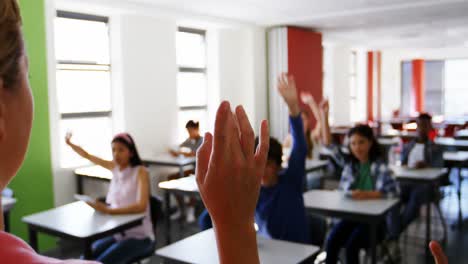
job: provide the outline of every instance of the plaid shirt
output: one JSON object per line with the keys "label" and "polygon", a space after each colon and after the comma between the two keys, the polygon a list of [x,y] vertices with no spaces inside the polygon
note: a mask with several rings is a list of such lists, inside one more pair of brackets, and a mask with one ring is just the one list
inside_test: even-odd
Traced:
{"label": "plaid shirt", "polygon": [[[399,187],[396,181],[392,176],[391,172],[385,162],[378,160],[371,163],[371,178],[374,190],[379,191],[387,198],[397,197],[399,194]],[[333,154],[333,159],[344,165],[339,186],[339,188],[345,191],[352,190],[355,188],[355,184],[359,176],[359,164],[350,160],[349,156],[344,155],[340,150],[338,146],[334,145],[328,147]]]}

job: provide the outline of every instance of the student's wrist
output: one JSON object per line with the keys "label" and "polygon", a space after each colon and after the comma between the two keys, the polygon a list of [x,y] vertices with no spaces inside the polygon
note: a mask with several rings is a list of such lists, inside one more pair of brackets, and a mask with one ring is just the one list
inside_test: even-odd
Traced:
{"label": "student's wrist", "polygon": [[295,117],[299,116],[300,112],[300,108],[297,102],[293,103],[288,104],[289,112],[289,113],[291,117]]}
{"label": "student's wrist", "polygon": [[258,263],[258,256],[256,234],[253,224],[253,222],[247,222],[240,224],[239,223],[233,224],[222,223],[218,224],[214,223],[214,229],[216,236],[221,263]]}

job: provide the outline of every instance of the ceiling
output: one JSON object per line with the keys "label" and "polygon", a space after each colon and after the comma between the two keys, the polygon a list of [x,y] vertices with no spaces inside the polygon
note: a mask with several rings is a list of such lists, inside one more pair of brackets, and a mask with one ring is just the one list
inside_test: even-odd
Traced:
{"label": "ceiling", "polygon": [[468,45],[468,0],[319,0],[185,0],[112,0],[117,1],[156,7],[200,15],[206,15],[219,18],[226,18],[265,26],[288,25],[293,25],[312,28],[324,32],[325,40],[333,42],[344,42],[349,44],[382,47],[439,47]]}

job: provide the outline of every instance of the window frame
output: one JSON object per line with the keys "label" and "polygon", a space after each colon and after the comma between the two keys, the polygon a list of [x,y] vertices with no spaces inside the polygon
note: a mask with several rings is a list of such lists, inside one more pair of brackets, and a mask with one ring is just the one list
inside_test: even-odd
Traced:
{"label": "window frame", "polygon": [[[176,73],[194,73],[203,74],[207,80],[206,87],[208,92],[207,64],[203,67],[187,67],[177,64],[178,72]],[[202,36],[204,41],[205,55],[205,59],[207,59],[207,45],[206,30],[184,27],[181,26],[177,28],[177,33],[181,32],[184,33],[196,34]],[[181,112],[191,111],[195,110],[198,111],[203,110],[208,114],[208,101],[203,105],[198,105],[180,106],[178,101],[177,103],[178,111],[178,117]],[[206,98],[208,99],[208,94],[205,94]],[[179,84],[177,84],[177,89],[179,89]],[[179,127],[178,130],[183,129]]]}
{"label": "window frame", "polygon": [[[115,121],[113,116],[114,100],[114,94],[112,78],[112,60],[110,54],[109,55],[109,62],[105,64],[91,61],[71,60],[62,60],[56,59],[55,77],[59,71],[67,71],[78,72],[82,71],[99,72],[105,72],[109,74],[110,84],[110,110],[92,111],[68,112],[64,113],[59,109],[57,109],[59,117],[58,120],[59,124],[58,127],[61,132],[62,121],[67,121],[84,119],[91,120],[101,118],[108,118],[110,121],[110,130],[114,132],[114,123]],[[57,9],[55,18],[71,19],[84,21],[105,23],[107,27],[107,33],[109,37],[109,54],[111,52],[110,48],[110,37],[109,18],[104,16],[100,16],[80,13],[58,10]],[[61,168],[69,168],[78,166],[77,164],[69,165],[60,157],[59,162]],[[57,91],[61,87],[56,87]],[[76,65],[76,69],[72,67]]]}

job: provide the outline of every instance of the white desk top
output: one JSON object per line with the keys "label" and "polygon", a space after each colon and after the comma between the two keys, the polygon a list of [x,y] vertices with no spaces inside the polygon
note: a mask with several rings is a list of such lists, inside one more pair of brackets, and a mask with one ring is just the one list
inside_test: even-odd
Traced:
{"label": "white desk top", "polygon": [[196,181],[195,175],[190,175],[190,176],[173,180],[160,182],[158,185],[161,189],[172,190],[177,190],[187,192],[198,192],[198,187]]}
{"label": "white desk top", "polygon": [[415,169],[411,169],[407,167],[399,166],[390,166],[390,168],[393,172],[395,178],[399,179],[421,180],[425,180],[429,181],[436,180],[443,176],[443,175],[447,173],[447,169],[443,168],[431,168]]}
{"label": "white desk top", "polygon": [[448,138],[438,137],[440,138],[436,138],[434,142],[439,145],[447,146],[460,147],[468,147],[468,140],[457,140],[453,138]]}
{"label": "white desk top", "polygon": [[309,159],[308,159],[306,159],[305,167],[306,165],[305,171],[307,172],[316,170],[327,166],[329,162],[328,160]]}
{"label": "white desk top", "polygon": [[384,214],[388,209],[395,205],[400,200],[396,199],[380,199],[361,201],[355,200],[345,197],[344,192],[340,191],[312,190],[303,194],[306,209],[312,209],[336,212],[358,214],[362,215],[377,216]]}
{"label": "white desk top", "polygon": [[161,154],[157,155],[146,155],[142,156],[142,160],[146,163],[153,164],[161,164],[171,166],[185,166],[191,164],[195,164],[196,162],[196,158],[194,157],[189,157],[179,156],[175,157],[169,154]]}
{"label": "white desk top", "polygon": [[454,152],[444,152],[443,155],[444,160],[449,161],[465,162],[468,161],[468,151],[458,151]]}
{"label": "white desk top", "polygon": [[28,224],[36,225],[45,228],[79,238],[85,238],[111,230],[123,225],[143,218],[145,214],[119,215],[108,215],[96,212],[95,210],[83,202],[80,201],[72,203],[39,213],[23,217],[22,221]]}
{"label": "white desk top", "polygon": [[17,200],[13,198],[7,197],[2,197],[1,200],[3,211],[6,212],[12,209],[15,204],[16,204]]}
{"label": "white desk top", "polygon": [[[219,263],[217,246],[214,231],[209,229],[160,249],[156,251],[156,254],[165,258],[190,263],[201,263],[206,264],[215,263]],[[259,252],[260,263],[298,263],[317,253],[319,248],[311,245],[307,245],[277,240],[265,239],[258,236],[257,241]]]}
{"label": "white desk top", "polygon": [[398,142],[393,139],[395,138],[378,138],[378,142],[380,145],[389,146],[398,145]]}
{"label": "white desk top", "polygon": [[74,173],[77,175],[88,177],[110,180],[112,179],[113,175],[111,171],[100,166],[95,165],[97,166],[91,166],[79,168],[74,170]]}

